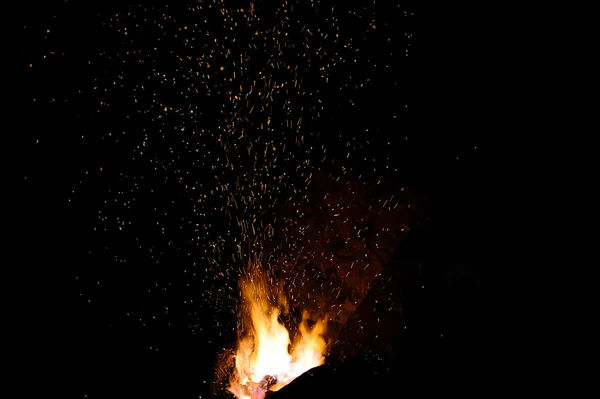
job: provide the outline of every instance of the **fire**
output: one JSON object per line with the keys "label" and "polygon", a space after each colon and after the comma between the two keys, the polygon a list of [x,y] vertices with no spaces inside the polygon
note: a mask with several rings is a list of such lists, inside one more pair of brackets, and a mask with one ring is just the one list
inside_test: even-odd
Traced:
{"label": "fire", "polygon": [[290,339],[290,334],[284,325],[279,322],[278,318],[285,303],[280,299],[280,306],[273,305],[269,297],[269,285],[259,279],[242,281],[241,286],[243,297],[243,316],[249,319],[250,329],[239,341],[235,355],[235,368],[230,380],[228,391],[232,393],[239,399],[263,399],[267,391],[277,391],[308,370],[324,363],[325,359],[326,343],[323,337],[326,327],[325,320],[318,321],[311,329],[308,324],[308,314],[303,314],[303,319],[298,327],[299,335],[293,344]]}

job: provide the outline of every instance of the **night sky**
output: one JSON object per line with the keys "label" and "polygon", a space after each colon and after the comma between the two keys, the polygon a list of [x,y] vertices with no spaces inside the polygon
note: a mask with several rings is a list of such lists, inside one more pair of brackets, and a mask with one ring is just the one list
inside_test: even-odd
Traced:
{"label": "night sky", "polygon": [[[23,286],[19,324],[24,327],[26,367],[33,389],[59,397],[90,398],[137,397],[208,398],[217,351],[234,341],[240,264],[270,238],[268,228],[274,203],[302,191],[317,170],[354,179],[408,181],[425,188],[430,205],[423,217],[432,230],[404,244],[407,251],[425,249],[430,259],[423,276],[403,284],[407,292],[427,281],[437,288],[414,297],[408,318],[420,335],[405,345],[418,357],[422,350],[439,361],[472,363],[466,368],[486,368],[485,359],[500,351],[500,313],[493,288],[507,256],[503,249],[510,223],[507,213],[506,176],[513,160],[507,155],[510,106],[506,93],[510,43],[496,5],[435,4],[412,1],[255,1],[202,1],[188,4],[116,4],[91,1],[51,1],[21,13],[21,77],[19,165],[13,169],[21,183],[18,269]],[[444,334],[453,338],[441,344]]]}

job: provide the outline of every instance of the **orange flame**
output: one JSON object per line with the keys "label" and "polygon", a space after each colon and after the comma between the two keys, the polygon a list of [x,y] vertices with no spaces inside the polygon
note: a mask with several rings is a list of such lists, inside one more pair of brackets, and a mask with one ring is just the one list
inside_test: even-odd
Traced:
{"label": "orange flame", "polygon": [[269,299],[267,284],[259,284],[259,279],[242,281],[241,286],[244,302],[242,307],[250,318],[251,326],[250,330],[244,337],[239,340],[237,349],[235,353],[235,369],[230,379],[230,384],[228,391],[234,394],[237,399],[263,399],[267,391],[277,391],[303,373],[312,368],[323,364],[325,360],[326,343],[323,337],[326,327],[325,319],[318,322],[311,329],[308,325],[308,314],[304,313],[302,321],[298,327],[300,333],[298,339],[291,345],[289,333],[285,326],[277,320],[281,311],[280,307],[272,305]]}

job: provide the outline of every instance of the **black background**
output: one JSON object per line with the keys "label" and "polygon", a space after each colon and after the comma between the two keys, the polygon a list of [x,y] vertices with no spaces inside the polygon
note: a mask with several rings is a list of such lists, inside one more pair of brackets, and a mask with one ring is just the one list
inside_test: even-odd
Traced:
{"label": "black background", "polygon": [[[384,114],[397,102],[409,101],[411,109],[400,123],[411,139],[409,144],[386,132],[386,126],[379,125],[379,142],[393,140],[396,164],[405,169],[403,178],[418,181],[429,187],[431,233],[408,244],[434,254],[435,261],[411,287],[432,281],[437,288],[417,297],[408,286],[403,289],[409,305],[407,318],[419,329],[411,351],[425,354],[435,362],[454,365],[464,370],[495,369],[508,345],[505,334],[508,309],[499,305],[509,293],[496,289],[506,274],[512,273],[509,258],[511,221],[508,173],[513,168],[511,127],[514,102],[510,93],[513,37],[507,21],[513,11],[494,2],[424,2],[409,4],[416,16],[409,27],[416,37],[410,60],[399,65],[406,77],[402,97],[392,101],[388,83],[396,72],[377,76],[362,114],[376,120],[378,113]],[[65,34],[57,36],[55,45],[66,54],[60,65],[50,66],[32,75],[28,60],[45,46],[33,37],[23,34],[23,80],[19,157],[18,178],[22,180],[20,207],[19,256],[19,315],[17,322],[22,328],[24,371],[35,383],[30,388],[64,397],[207,397],[216,348],[228,343],[219,337],[193,336],[185,329],[143,328],[115,318],[120,305],[113,300],[98,298],[99,305],[89,305],[80,299],[75,275],[92,280],[103,265],[86,265],[88,272],[82,271],[91,239],[90,221],[65,208],[63,200],[84,167],[94,163],[94,153],[101,159],[103,148],[85,153],[76,150],[73,139],[89,126],[85,120],[73,119],[73,108],[61,110],[55,106],[32,104],[31,98],[63,93],[81,86],[90,77],[73,65],[98,49],[92,43],[106,45],[88,22],[100,9],[125,7],[97,2],[47,2],[33,10],[23,10],[24,26],[52,26],[56,14]],[[349,130],[359,120],[332,114],[330,125]],[[441,330],[453,339],[440,346],[437,340]],[[38,137],[52,137],[41,146],[33,144]],[[131,278],[118,284],[135,286],[140,283]],[[147,351],[147,346],[160,345],[160,352]],[[107,321],[120,326],[117,332],[108,327]],[[474,384],[467,376],[463,384]]]}

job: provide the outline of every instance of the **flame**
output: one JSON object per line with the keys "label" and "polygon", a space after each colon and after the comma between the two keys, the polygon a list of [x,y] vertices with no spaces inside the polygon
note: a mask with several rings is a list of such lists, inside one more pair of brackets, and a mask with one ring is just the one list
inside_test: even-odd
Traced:
{"label": "flame", "polygon": [[323,337],[326,327],[326,320],[318,321],[311,329],[308,324],[308,314],[304,312],[302,321],[298,327],[299,336],[291,346],[289,331],[278,319],[282,309],[288,304],[280,296],[279,306],[274,306],[269,298],[269,285],[259,279],[241,281],[244,316],[249,317],[250,328],[246,335],[239,340],[235,356],[235,368],[230,380],[228,391],[234,394],[237,399],[263,399],[267,391],[277,391],[308,370],[324,363],[325,359],[326,343]]}

